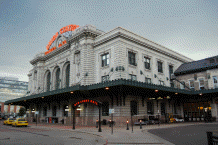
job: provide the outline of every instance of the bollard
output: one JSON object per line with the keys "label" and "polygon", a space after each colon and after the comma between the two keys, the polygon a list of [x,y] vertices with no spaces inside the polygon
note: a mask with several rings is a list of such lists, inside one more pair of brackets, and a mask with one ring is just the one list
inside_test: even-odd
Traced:
{"label": "bollard", "polygon": [[142,120],[140,120],[140,129],[142,129],[142,123],[141,125]]}
{"label": "bollard", "polygon": [[96,119],[96,128],[98,128],[98,119]]}
{"label": "bollard", "polygon": [[127,120],[127,129],[125,130],[129,130],[128,122],[128,118]]}
{"label": "bollard", "polygon": [[212,132],[206,132],[207,134],[208,145],[213,145]]}
{"label": "bollard", "polygon": [[110,119],[109,121],[109,127],[111,127],[111,123],[112,123]]}

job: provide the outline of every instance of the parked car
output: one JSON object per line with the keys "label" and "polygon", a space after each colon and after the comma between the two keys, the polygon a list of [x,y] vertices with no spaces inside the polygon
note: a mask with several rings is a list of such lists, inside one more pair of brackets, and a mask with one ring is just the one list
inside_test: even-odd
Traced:
{"label": "parked car", "polygon": [[11,125],[14,120],[13,118],[8,118],[8,119],[4,121],[4,125]]}
{"label": "parked car", "polygon": [[154,119],[148,121],[150,125],[151,124],[159,124],[159,119],[158,118],[154,118]]}
{"label": "parked car", "polygon": [[141,120],[141,124],[143,125],[147,125],[148,123],[149,122],[145,119],[139,119],[138,120],[137,122],[134,122],[134,125],[140,125],[140,120]]}
{"label": "parked car", "polygon": [[184,119],[181,117],[177,118],[175,118],[175,121],[178,122],[184,122]]}
{"label": "parked car", "polygon": [[12,122],[12,126],[14,127],[15,125],[15,127],[19,126],[23,126],[27,127],[28,126],[28,122],[24,119],[23,118],[19,118],[17,119]]}

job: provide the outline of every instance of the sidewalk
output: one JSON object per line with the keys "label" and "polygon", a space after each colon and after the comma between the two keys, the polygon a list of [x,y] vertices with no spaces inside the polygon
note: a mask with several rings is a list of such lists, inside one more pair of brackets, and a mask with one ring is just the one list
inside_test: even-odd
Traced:
{"label": "sidewalk", "polygon": [[32,127],[33,128],[39,128],[67,130],[73,132],[81,132],[96,135],[104,138],[106,143],[104,143],[109,145],[112,144],[147,144],[164,145],[162,144],[169,145],[173,145],[173,144],[159,137],[148,132],[148,130],[152,129],[165,128],[175,127],[193,125],[206,124],[203,122],[194,122],[190,123],[186,123],[170,124],[161,124],[160,126],[156,125],[151,125],[143,126],[143,130],[142,128],[141,130],[139,126],[134,126],[133,129],[133,133],[132,131],[132,127],[130,126],[129,125],[129,130],[126,130],[126,127],[118,127],[114,126],[113,131],[113,135],[111,127],[107,126],[102,126],[102,132],[98,132],[98,128],[92,126],[88,127],[80,126],[76,126],[75,130],[72,129],[72,126],[65,126],[61,124],[48,124],[44,123],[36,124],[38,125],[32,123],[28,125]]}

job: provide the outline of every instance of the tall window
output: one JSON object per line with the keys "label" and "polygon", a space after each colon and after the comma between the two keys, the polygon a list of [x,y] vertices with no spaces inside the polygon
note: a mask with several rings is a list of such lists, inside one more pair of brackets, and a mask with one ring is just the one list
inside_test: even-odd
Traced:
{"label": "tall window", "polygon": [[65,109],[69,109],[68,105],[66,105],[63,107],[64,111],[63,109],[64,115],[63,113],[64,117],[68,117],[68,110]]}
{"label": "tall window", "polygon": [[185,82],[183,81],[181,81],[180,85],[180,89],[185,89]]}
{"label": "tall window", "polygon": [[214,88],[218,88],[218,81],[217,76],[213,76],[213,78]]}
{"label": "tall window", "polygon": [[159,61],[158,62],[158,72],[163,73],[163,65],[162,67],[163,63]]}
{"label": "tall window", "polygon": [[136,81],[137,79],[136,75],[129,74],[131,81]]}
{"label": "tall window", "polygon": [[108,66],[109,64],[109,53],[105,54],[104,54],[101,56],[102,60],[102,67]]}
{"label": "tall window", "polygon": [[52,110],[52,114],[55,118],[56,115],[57,107],[55,106],[53,106]]}
{"label": "tall window", "polygon": [[102,116],[109,116],[109,102],[103,102],[102,105]]}
{"label": "tall window", "polygon": [[50,91],[50,87],[51,81],[50,83],[51,79],[51,74],[52,73],[48,72],[47,76],[46,80],[47,78],[46,85],[47,83],[46,90],[46,91]]}
{"label": "tall window", "polygon": [[70,68],[70,64],[69,64],[66,69],[66,87],[69,87],[69,80]]}
{"label": "tall window", "polygon": [[136,65],[136,56],[135,58],[136,54],[132,52],[128,52],[128,54],[129,64],[134,65]]}
{"label": "tall window", "polygon": [[130,103],[131,111],[131,115],[137,115],[138,113],[137,102],[135,101],[131,101]]}
{"label": "tall window", "polygon": [[194,80],[189,80],[189,85],[190,89],[194,89]]}
{"label": "tall window", "polygon": [[199,89],[202,90],[204,89],[204,79],[202,78],[200,79],[199,80]]}
{"label": "tall window", "polygon": [[144,57],[144,64],[146,69],[150,69],[150,58]]}
{"label": "tall window", "polygon": [[56,90],[60,88],[60,68],[58,68],[56,72],[56,81],[55,88]]}
{"label": "tall window", "polygon": [[165,113],[165,109],[166,107],[164,102],[162,102],[161,105],[161,115],[165,115],[166,111]]}
{"label": "tall window", "polygon": [[43,115],[44,117],[47,116],[47,107],[43,107]]}
{"label": "tall window", "polygon": [[151,78],[149,78],[145,77],[145,82],[149,84],[151,84]]}
{"label": "tall window", "polygon": [[169,65],[169,78],[171,78],[171,74],[173,74],[173,66],[171,65]]}
{"label": "tall window", "polygon": [[102,82],[105,82],[109,80],[109,75],[105,75],[107,76],[102,76]]}
{"label": "tall window", "polygon": [[162,85],[164,85],[164,81],[159,80],[159,84]]}
{"label": "tall window", "polygon": [[174,114],[177,114],[177,105],[176,104],[178,103],[174,103]]}
{"label": "tall window", "polygon": [[154,114],[153,107],[153,102],[147,102],[147,114],[151,115]]}

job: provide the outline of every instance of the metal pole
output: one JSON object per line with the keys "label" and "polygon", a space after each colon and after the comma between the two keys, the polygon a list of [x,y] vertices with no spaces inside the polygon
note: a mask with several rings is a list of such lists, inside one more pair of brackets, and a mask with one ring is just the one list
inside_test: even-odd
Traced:
{"label": "metal pole", "polygon": [[140,129],[142,129],[142,126],[141,121],[143,120],[140,120]]}
{"label": "metal pole", "polygon": [[36,127],[37,125],[37,113],[36,115]]}
{"label": "metal pole", "polygon": [[213,135],[212,132],[206,132],[207,134],[208,145],[213,145],[213,141],[212,136]]}
{"label": "metal pole", "polygon": [[73,111],[73,128],[71,129],[75,130],[75,109],[76,108],[72,107]]}
{"label": "metal pole", "polygon": [[99,131],[97,132],[102,132],[101,127],[101,105],[99,105]]}
{"label": "metal pole", "polygon": [[111,114],[112,116],[112,135],[113,133],[113,113]]}
{"label": "metal pole", "polygon": [[127,120],[127,129],[125,130],[129,130],[128,122],[128,118]]}
{"label": "metal pole", "polygon": [[131,114],[131,118],[132,130],[132,134],[133,132],[133,123],[132,116],[132,112]]}

